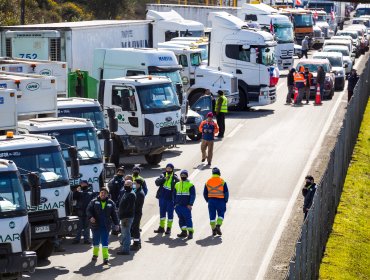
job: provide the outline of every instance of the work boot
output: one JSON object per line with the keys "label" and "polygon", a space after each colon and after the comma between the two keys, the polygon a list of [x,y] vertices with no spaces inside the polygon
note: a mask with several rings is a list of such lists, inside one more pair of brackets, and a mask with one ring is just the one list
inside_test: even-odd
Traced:
{"label": "work boot", "polygon": [[141,245],[140,242],[136,241],[134,241],[134,242],[130,247],[130,251],[137,251],[141,249]]}
{"label": "work boot", "polygon": [[220,225],[216,225],[216,228],[215,229],[217,234],[221,236],[222,234],[222,233],[220,229]]}
{"label": "work boot", "polygon": [[165,232],[166,235],[170,235],[171,233],[171,228],[167,227],[166,231]]}
{"label": "work boot", "polygon": [[154,230],[154,233],[156,233],[160,234],[165,232],[163,227],[161,227],[159,226],[157,230]]}
{"label": "work boot", "polygon": [[193,232],[189,232],[188,235],[187,239],[189,240],[193,239]]}
{"label": "work boot", "polygon": [[98,256],[93,255],[91,262],[92,260],[92,262],[96,262],[98,258]]}
{"label": "work boot", "polygon": [[[182,238],[186,238],[188,235],[186,230],[181,230],[183,231],[179,234],[177,234],[177,237]],[[190,233],[189,234],[190,236]]]}
{"label": "work boot", "polygon": [[109,265],[109,263],[108,259],[104,259],[103,264],[104,265]]}
{"label": "work boot", "polygon": [[215,236],[217,235],[217,232],[215,228],[213,229],[212,230],[212,235]]}

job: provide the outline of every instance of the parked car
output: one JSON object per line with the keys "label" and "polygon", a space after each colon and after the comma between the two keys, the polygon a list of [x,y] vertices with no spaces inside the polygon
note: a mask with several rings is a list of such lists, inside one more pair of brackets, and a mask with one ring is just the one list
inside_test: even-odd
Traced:
{"label": "parked car", "polygon": [[347,75],[351,72],[353,65],[353,63],[351,58],[349,55],[349,51],[347,47],[345,46],[335,45],[331,45],[329,46],[325,46],[322,51],[325,52],[330,52],[335,53],[337,52],[342,53],[344,63],[347,63],[347,68],[345,68],[345,74]]}
{"label": "parked car", "polygon": [[334,90],[335,76],[332,70],[332,67],[328,59],[305,59],[300,61],[297,65],[297,69],[299,69],[302,65],[305,69],[307,67],[312,74],[313,74],[313,78],[310,90],[310,98],[315,98],[317,87],[316,80],[318,68],[318,66],[322,66],[325,72],[325,76],[324,89],[323,97],[326,99],[332,99],[332,98],[334,94]]}
{"label": "parked car", "polygon": [[313,55],[313,59],[328,59],[331,65],[333,73],[334,73],[335,77],[334,89],[342,91],[344,89],[345,83],[345,69],[347,66],[347,64],[343,62],[343,56],[341,53],[335,52],[318,52]]}
{"label": "parked car", "polygon": [[367,34],[367,28],[362,24],[352,24],[345,28],[344,30],[353,30],[357,31],[358,35],[359,35],[362,47],[362,54],[369,50],[369,42]]}

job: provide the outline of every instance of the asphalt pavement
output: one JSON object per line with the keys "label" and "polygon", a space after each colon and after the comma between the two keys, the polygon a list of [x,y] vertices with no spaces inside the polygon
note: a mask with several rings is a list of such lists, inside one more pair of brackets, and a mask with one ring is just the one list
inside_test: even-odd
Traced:
{"label": "asphalt pavement", "polygon": [[[144,170],[141,175],[147,180],[149,192],[145,202],[142,224],[142,249],[130,256],[118,256],[119,244],[117,238],[113,236],[109,247],[111,255],[109,266],[103,266],[101,256],[95,264],[90,262],[92,251],[89,245],[72,245],[72,239],[64,240],[65,253],[56,253],[47,261],[41,262],[35,273],[31,275],[30,279],[81,279],[88,276],[92,279],[254,279],[262,279],[264,273],[290,212],[292,204],[302,185],[302,181],[321,145],[325,134],[333,119],[338,105],[342,102],[346,102],[347,92],[335,92],[333,99],[324,101],[322,106],[313,106],[313,99],[310,104],[299,107],[285,105],[286,91],[286,78],[281,78],[277,88],[277,103],[267,106],[246,112],[231,112],[227,115],[225,138],[215,143],[212,167],[219,167],[223,177],[228,184],[230,197],[224,223],[222,237],[211,237],[207,206],[202,195],[205,181],[211,176],[211,168],[201,163],[200,142],[189,142],[167,151],[159,167],[151,168],[143,163]],[[193,240],[187,241],[176,238],[176,234],[180,232],[177,216],[174,222],[173,232],[170,237],[153,233],[159,224],[158,202],[155,196],[157,188],[153,182],[168,162],[173,163],[177,173],[182,169],[187,169],[197,191],[197,197],[192,211],[195,231]],[[125,164],[127,172],[131,171],[132,163],[145,162],[142,157],[128,159]],[[365,62],[362,56],[356,63],[360,64]]]}

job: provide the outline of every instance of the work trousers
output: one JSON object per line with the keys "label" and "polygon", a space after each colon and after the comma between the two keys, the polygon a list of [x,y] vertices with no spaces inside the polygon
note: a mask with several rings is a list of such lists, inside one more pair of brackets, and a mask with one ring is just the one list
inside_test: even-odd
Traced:
{"label": "work trousers", "polygon": [[131,228],[131,235],[133,239],[134,242],[141,242],[140,235],[140,224],[142,216],[142,213],[138,213],[140,214],[135,214]]}
{"label": "work trousers", "polygon": [[[223,222],[225,213],[226,211],[226,203],[224,199],[218,198],[210,198],[208,201],[208,207],[210,220],[210,224],[213,230],[215,227],[217,222],[217,225],[221,226]],[[216,219],[217,216],[217,221]]]}
{"label": "work trousers", "polygon": [[109,231],[104,227],[98,227],[100,228],[96,228],[92,229],[93,241],[93,254],[94,256],[98,256],[100,243],[101,245],[102,243],[102,249],[103,259],[108,259],[109,256],[108,251],[109,235]]}
{"label": "work trousers", "polygon": [[[213,157],[213,153],[214,141],[210,141],[202,139],[201,145],[202,159],[207,159],[209,164],[210,163],[211,163]],[[208,154],[207,151],[207,147],[208,149]]]}
{"label": "work trousers", "polygon": [[286,99],[286,103],[290,104],[292,101],[292,97],[294,94],[294,87],[295,86],[291,85],[289,86],[288,87],[288,91]]}
{"label": "work trousers", "polygon": [[305,99],[306,97],[306,101],[308,104],[310,97],[310,87],[306,87],[302,88],[304,89]]}
{"label": "work trousers", "polygon": [[174,207],[173,202],[174,201],[161,198],[159,198],[160,217],[160,227],[165,227],[166,217],[168,218],[167,227],[171,228],[172,227],[174,212]]}
{"label": "work trousers", "polygon": [[122,242],[121,251],[126,253],[130,252],[131,238],[131,228],[133,221],[134,218],[126,218],[127,222],[125,224],[124,220],[121,220],[121,232]]}
{"label": "work trousers", "polygon": [[191,210],[186,206],[181,205],[177,205],[175,208],[175,210],[178,216],[179,220],[179,225],[182,231],[183,230],[188,230],[189,232],[193,232],[193,228],[192,215]]}
{"label": "work trousers", "polygon": [[219,128],[218,138],[219,137],[224,137],[225,127],[225,113],[221,112],[219,112],[218,114],[217,112],[216,118]]}
{"label": "work trousers", "polygon": [[80,241],[82,233],[83,231],[83,236],[85,241],[88,241],[90,237],[90,233],[89,222],[87,216],[79,216],[79,219],[77,233],[75,239],[76,241]]}

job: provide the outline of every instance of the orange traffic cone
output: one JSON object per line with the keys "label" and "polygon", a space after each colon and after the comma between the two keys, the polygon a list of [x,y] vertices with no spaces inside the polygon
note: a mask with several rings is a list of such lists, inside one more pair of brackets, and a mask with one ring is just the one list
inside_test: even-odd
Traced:
{"label": "orange traffic cone", "polygon": [[294,96],[294,104],[298,103],[297,102],[298,94],[298,89],[299,88],[295,87]]}
{"label": "orange traffic cone", "polygon": [[321,98],[320,90],[320,86],[317,84],[316,96],[315,97],[315,103],[313,104],[318,105],[322,105]]}

